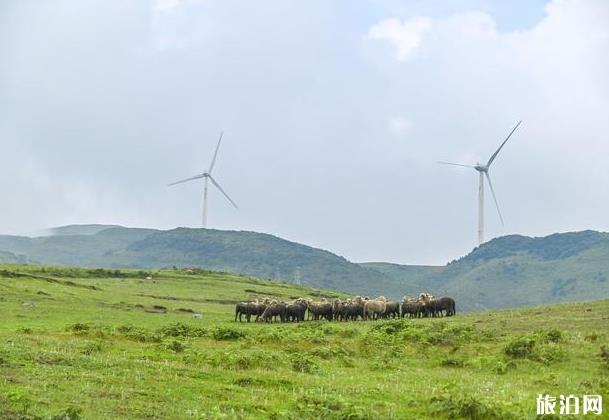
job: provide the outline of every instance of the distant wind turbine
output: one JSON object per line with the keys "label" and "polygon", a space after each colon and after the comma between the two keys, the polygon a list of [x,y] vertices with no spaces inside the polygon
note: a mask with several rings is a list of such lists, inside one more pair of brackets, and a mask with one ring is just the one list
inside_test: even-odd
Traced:
{"label": "distant wind turbine", "polygon": [[219,184],[212,176],[211,174],[215,165],[218,153],[224,132],[221,132],[215,152],[208,170],[202,173],[189,178],[174,182],[167,186],[171,186],[203,178],[204,180],[204,192],[202,222],[203,229],[207,227],[208,199],[208,183],[211,182],[226,198],[235,208],[238,208],[234,201],[232,200]]}
{"label": "distant wind turbine", "polygon": [[503,147],[522,122],[523,121],[519,121],[499,147],[492,155],[486,164],[482,164],[478,162],[475,166],[463,164],[439,161],[440,164],[451,165],[463,167],[472,168],[479,172],[479,184],[478,207],[478,241],[481,245],[484,241],[484,178],[486,177],[494,200],[501,223],[504,224],[503,219],[493,187],[489,173],[490,167]]}

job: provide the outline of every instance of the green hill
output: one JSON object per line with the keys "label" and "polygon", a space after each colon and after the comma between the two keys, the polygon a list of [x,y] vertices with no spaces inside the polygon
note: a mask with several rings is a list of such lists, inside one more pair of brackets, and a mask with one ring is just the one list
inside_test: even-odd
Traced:
{"label": "green hill", "polygon": [[494,239],[475,249],[469,254],[444,266],[409,266],[385,263],[356,264],[330,252],[285,240],[271,235],[253,232],[179,228],[168,231],[98,225],[75,225],[55,229],[56,235],[34,238],[0,235],[0,261],[111,268],[148,268],[193,267],[258,276],[265,278],[300,283],[311,287],[340,290],[357,294],[375,296],[381,294],[397,299],[405,294],[415,295],[424,290],[439,295],[448,295],[456,298],[459,310],[482,310],[490,308],[529,306],[603,297],[609,297],[609,234],[590,231],[556,234],[540,238],[532,238],[514,235]]}
{"label": "green hill", "polygon": [[98,224],[55,229],[61,234],[43,237],[31,238],[11,236],[0,236],[0,250],[26,256],[28,261],[35,263],[78,266],[118,268],[135,268],[198,267],[295,282],[299,279],[305,285],[372,295],[377,295],[389,289],[393,280],[381,273],[360,266],[330,252],[288,241],[271,235],[254,232],[180,228],[166,231],[109,226],[102,230]]}
{"label": "green hill", "polygon": [[0,419],[184,419],[188,418],[317,419],[516,419],[535,418],[535,400],[538,394],[602,395],[606,402],[609,395],[609,322],[609,301],[583,302],[523,309],[461,314],[454,317],[360,322],[306,322],[298,324],[234,323],[234,303],[240,300],[267,297],[287,300],[297,296],[336,298],[340,294],[244,276],[198,270],[110,270],[14,265],[0,265]]}
{"label": "green hill", "polygon": [[453,295],[465,310],[481,310],[491,308],[528,306],[605,297],[609,297],[609,234],[590,231],[556,234],[540,238],[532,238],[515,235],[498,238],[485,243],[466,256],[441,267],[405,266],[382,263],[367,263],[362,266],[376,270],[392,278],[399,284],[411,284],[438,294]]}

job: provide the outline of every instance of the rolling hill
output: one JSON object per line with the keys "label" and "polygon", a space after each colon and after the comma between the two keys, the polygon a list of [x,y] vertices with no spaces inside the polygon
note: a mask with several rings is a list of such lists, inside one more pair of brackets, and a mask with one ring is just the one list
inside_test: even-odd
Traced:
{"label": "rolling hill", "polygon": [[394,279],[397,284],[410,284],[442,294],[455,296],[464,310],[479,310],[491,308],[528,306],[604,297],[609,297],[609,234],[591,231],[555,234],[546,237],[536,238],[514,235],[497,238],[483,244],[464,257],[443,266],[406,266],[383,263],[363,263],[365,267],[376,270]]}
{"label": "rolling hill", "polygon": [[[200,267],[212,270],[238,273],[294,282],[300,281],[303,285],[373,295],[384,293],[395,281],[382,273],[361,266],[329,252],[285,240],[271,235],[254,232],[180,228],[166,231],[109,226],[104,228],[99,225],[57,227],[51,236],[32,238],[13,236],[0,236],[0,251],[22,256],[32,263],[90,267],[133,268]],[[5,262],[17,262],[13,258]]]}
{"label": "rolling hill", "polygon": [[130,268],[200,267],[212,270],[237,273],[293,282],[300,281],[303,285],[373,296],[381,294],[397,299],[405,294],[414,295],[424,290],[440,295],[454,296],[458,302],[458,309],[467,311],[494,308],[528,306],[596,298],[609,297],[609,234],[591,231],[556,234],[539,238],[512,235],[494,239],[476,248],[469,254],[444,266],[410,266],[379,262],[356,264],[330,252],[285,240],[271,235],[253,232],[179,228],[167,231],[102,225],[74,225],[54,229],[51,236],[33,238],[14,236],[0,236],[0,261],[93,267]]}

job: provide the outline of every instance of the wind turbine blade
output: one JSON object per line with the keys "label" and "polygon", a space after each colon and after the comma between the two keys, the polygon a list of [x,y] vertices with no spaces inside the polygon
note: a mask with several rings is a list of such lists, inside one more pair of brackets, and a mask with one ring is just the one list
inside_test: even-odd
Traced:
{"label": "wind turbine blade", "polygon": [[168,184],[168,186],[172,186],[178,184],[187,182],[193,180],[199,179],[204,177],[206,175],[204,174],[200,174],[189,178],[178,181]]}
{"label": "wind turbine blade", "polygon": [[500,210],[492,184],[490,177],[487,171],[485,173],[492,195],[498,212],[502,225],[504,225],[504,221]]}
{"label": "wind turbine blade", "polygon": [[208,171],[211,175],[211,173],[215,164],[220,146],[223,135],[223,131],[221,131],[220,135],[215,152]]}
{"label": "wind turbine blade", "polygon": [[213,177],[209,176],[210,181],[212,182],[228,200],[235,208],[239,208],[238,207],[236,204],[228,195],[222,188],[215,180]]}
{"label": "wind turbine blade", "polygon": [[523,121],[519,121],[509,134],[507,137],[495,152],[490,158],[486,166],[489,167],[495,159],[498,154],[500,151],[504,146],[512,135],[516,130],[522,122]]}
{"label": "wind turbine blade", "polygon": [[450,165],[464,167],[470,168],[474,168],[475,170],[475,167],[471,165],[468,165],[455,163],[440,161],[436,162],[439,164]]}

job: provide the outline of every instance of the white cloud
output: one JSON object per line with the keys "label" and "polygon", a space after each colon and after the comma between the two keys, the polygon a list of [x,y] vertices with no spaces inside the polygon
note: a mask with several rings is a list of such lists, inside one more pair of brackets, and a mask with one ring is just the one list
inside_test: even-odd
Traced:
{"label": "white cloud", "polygon": [[432,27],[432,23],[431,19],[424,17],[416,17],[411,19],[402,21],[396,18],[386,19],[372,26],[368,33],[368,38],[376,40],[386,40],[393,44],[396,50],[396,58],[400,61],[408,60],[419,47],[425,34],[431,31]]}

